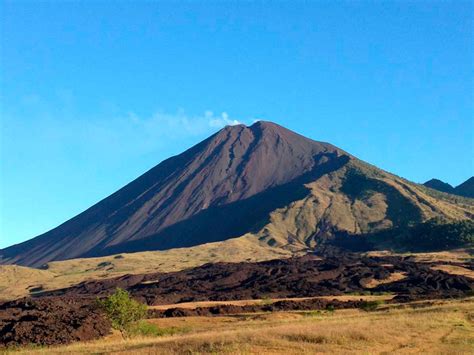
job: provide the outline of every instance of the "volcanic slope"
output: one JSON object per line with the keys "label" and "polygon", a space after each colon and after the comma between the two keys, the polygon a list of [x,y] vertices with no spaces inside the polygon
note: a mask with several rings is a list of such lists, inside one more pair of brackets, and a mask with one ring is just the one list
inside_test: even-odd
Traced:
{"label": "volcanic slope", "polygon": [[474,216],[473,200],[467,199],[460,205],[447,194],[433,194],[433,190],[410,182],[376,168],[327,143],[313,141],[273,123],[260,121],[249,127],[243,125],[229,126],[181,154],[164,161],[118,191],[67,222],[44,234],[25,242],[0,251],[0,263],[40,266],[50,261],[109,255],[118,253],[191,247],[240,237],[260,247],[296,252],[315,247],[318,241],[341,231],[350,234],[360,234],[420,222],[433,217],[443,217],[449,219],[468,219]]}

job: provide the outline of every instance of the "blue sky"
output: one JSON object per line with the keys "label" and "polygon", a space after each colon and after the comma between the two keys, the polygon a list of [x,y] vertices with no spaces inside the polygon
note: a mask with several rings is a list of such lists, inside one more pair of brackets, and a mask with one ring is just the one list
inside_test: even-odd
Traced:
{"label": "blue sky", "polygon": [[474,51],[473,28],[473,2],[454,1],[262,2],[35,2],[1,1],[1,102],[1,191],[0,248],[31,238],[56,226],[97,202],[169,156],[177,154],[208,136],[228,122],[252,123],[256,119],[271,120],[316,140],[328,141],[373,164],[416,182],[436,177],[455,185],[473,175]]}

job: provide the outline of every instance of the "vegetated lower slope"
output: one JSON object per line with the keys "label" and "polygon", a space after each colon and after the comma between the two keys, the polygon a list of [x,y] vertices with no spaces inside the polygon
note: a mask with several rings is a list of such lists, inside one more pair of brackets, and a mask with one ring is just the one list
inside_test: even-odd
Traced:
{"label": "vegetated lower slope", "polygon": [[178,156],[168,159],[104,200],[53,230],[31,240],[0,251],[1,263],[39,266],[50,261],[131,252],[199,246],[220,241],[224,245],[233,237],[257,248],[270,248],[282,253],[300,252],[310,249],[341,232],[357,235],[395,227],[403,227],[436,217],[451,220],[471,219],[474,215],[473,200],[465,199],[460,203],[451,199],[449,194],[433,195],[432,190],[412,183],[369,165],[329,144],[313,141],[270,122],[258,122],[249,127],[242,125],[227,127]]}
{"label": "vegetated lower slope", "polygon": [[474,177],[470,177],[466,181],[455,187],[438,179],[432,179],[424,183],[423,185],[428,187],[439,191],[456,195],[470,198],[474,198]]}

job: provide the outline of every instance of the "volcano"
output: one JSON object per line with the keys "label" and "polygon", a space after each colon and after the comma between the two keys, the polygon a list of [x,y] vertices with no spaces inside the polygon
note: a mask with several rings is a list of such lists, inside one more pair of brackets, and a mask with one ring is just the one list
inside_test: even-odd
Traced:
{"label": "volcano", "polygon": [[71,219],[50,231],[25,242],[0,250],[0,263],[33,266],[40,266],[50,261],[109,255],[120,253],[188,247],[227,240],[244,236],[266,247],[296,250],[311,250],[318,247],[320,241],[341,233],[349,236],[417,223],[435,217],[451,219],[470,219],[473,215],[472,205],[457,205],[447,195],[431,194],[431,190],[374,167],[330,144],[311,140],[274,123],[260,121],[248,127],[244,125],[228,126],[181,154],[167,159],[113,194]]}

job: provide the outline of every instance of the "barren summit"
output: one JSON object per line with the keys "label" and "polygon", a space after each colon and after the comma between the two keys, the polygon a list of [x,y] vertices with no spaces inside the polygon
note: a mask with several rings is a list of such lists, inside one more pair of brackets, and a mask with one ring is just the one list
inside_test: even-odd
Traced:
{"label": "barren summit", "polygon": [[447,199],[431,196],[423,188],[367,164],[331,144],[311,140],[274,123],[260,121],[248,127],[244,125],[228,126],[183,153],[162,162],[118,191],[67,222],[44,234],[25,242],[0,251],[1,263],[40,266],[50,261],[84,257],[109,255],[118,253],[188,247],[246,236],[250,241],[267,247],[296,251],[312,249],[321,244],[323,239],[342,234],[361,234],[416,223],[438,216],[450,219],[464,219],[472,217],[472,206],[460,206]]}

